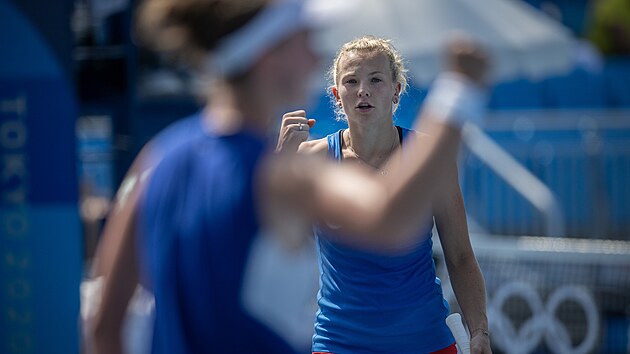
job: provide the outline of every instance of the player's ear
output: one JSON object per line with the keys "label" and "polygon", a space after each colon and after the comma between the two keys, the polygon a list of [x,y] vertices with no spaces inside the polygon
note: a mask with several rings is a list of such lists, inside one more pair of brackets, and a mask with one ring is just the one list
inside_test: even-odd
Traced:
{"label": "player's ear", "polygon": [[338,90],[336,86],[331,86],[330,88],[331,92],[335,98],[338,103],[340,100],[340,98]]}

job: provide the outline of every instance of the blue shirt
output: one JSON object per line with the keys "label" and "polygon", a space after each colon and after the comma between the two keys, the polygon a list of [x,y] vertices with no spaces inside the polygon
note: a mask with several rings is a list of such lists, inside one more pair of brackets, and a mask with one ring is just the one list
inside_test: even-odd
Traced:
{"label": "blue shirt", "polygon": [[[353,353],[428,353],[442,349],[454,343],[454,339],[445,322],[450,307],[443,297],[440,280],[436,275],[432,254],[432,242],[431,237],[433,225],[432,221],[418,232],[418,243],[414,248],[401,254],[387,255],[355,249],[332,241],[336,238],[319,227],[315,227],[320,269],[320,290],[318,294],[319,310],[316,317],[313,351],[332,352],[336,354]],[[328,136],[328,157],[341,162],[341,136],[343,130]],[[399,127],[402,140],[410,131]]]}
{"label": "blue shirt", "polygon": [[147,152],[143,157],[143,168],[153,168],[161,161],[165,154],[190,141],[196,138],[204,135],[203,122],[203,117],[201,113],[197,113],[188,117],[175,121],[159,132],[156,136],[151,139],[150,146],[148,146]]}
{"label": "blue shirt", "polygon": [[228,136],[203,135],[192,139],[167,154],[153,173],[142,202],[138,219],[140,230],[140,256],[148,277],[149,286],[155,295],[156,312],[152,353],[293,353],[289,346],[275,334],[247,313],[241,305],[241,295],[243,275],[251,244],[259,228],[254,195],[254,175],[261,155],[265,149],[264,143],[254,136],[241,133]]}

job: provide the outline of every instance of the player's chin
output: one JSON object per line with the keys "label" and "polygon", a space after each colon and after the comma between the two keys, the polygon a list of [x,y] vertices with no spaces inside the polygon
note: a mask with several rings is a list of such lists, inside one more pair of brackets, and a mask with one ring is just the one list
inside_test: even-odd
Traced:
{"label": "player's chin", "polygon": [[372,122],[380,119],[382,115],[380,113],[373,109],[369,110],[354,110],[349,114],[347,114],[349,119],[352,120],[359,121],[367,123],[368,122]]}

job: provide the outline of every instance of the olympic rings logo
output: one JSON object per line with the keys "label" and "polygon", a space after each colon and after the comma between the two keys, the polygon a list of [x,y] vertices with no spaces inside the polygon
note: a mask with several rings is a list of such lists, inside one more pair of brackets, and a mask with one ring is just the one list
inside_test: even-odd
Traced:
{"label": "olympic rings logo", "polygon": [[[531,353],[539,344],[544,337],[546,345],[553,353],[564,354],[585,354],[591,351],[595,345],[598,337],[600,323],[598,310],[590,292],[582,286],[570,285],[557,288],[548,298],[545,307],[541,298],[532,285],[521,282],[511,282],[504,285],[497,290],[489,304],[488,313],[493,341],[500,349],[509,354],[522,354]],[[577,346],[573,347],[570,335],[565,325],[556,316],[556,312],[561,304],[567,301],[572,301],[579,305],[585,314],[587,324],[585,336]],[[503,307],[506,301],[511,298],[519,298],[525,301],[532,312],[532,316],[524,322],[517,331],[513,323],[503,312]]]}

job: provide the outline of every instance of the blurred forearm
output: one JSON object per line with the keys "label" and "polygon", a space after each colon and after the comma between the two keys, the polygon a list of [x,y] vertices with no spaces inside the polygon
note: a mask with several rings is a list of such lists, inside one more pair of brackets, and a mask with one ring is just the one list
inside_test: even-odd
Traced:
{"label": "blurred forearm", "polygon": [[373,248],[404,246],[414,241],[411,235],[426,220],[416,217],[429,211],[434,194],[438,192],[447,172],[447,161],[452,161],[457,153],[460,139],[459,130],[446,124],[431,120],[429,116],[422,125],[422,129],[435,137],[422,143],[414,140],[403,148],[410,158],[403,160],[396,158],[388,166],[389,175],[383,178],[357,166],[339,165],[304,156],[298,158],[284,157],[274,157],[266,169],[267,199],[276,203],[267,204],[269,211],[283,204],[293,205],[287,209],[304,214],[309,218],[320,221],[331,221],[343,229],[343,237],[340,241]]}

